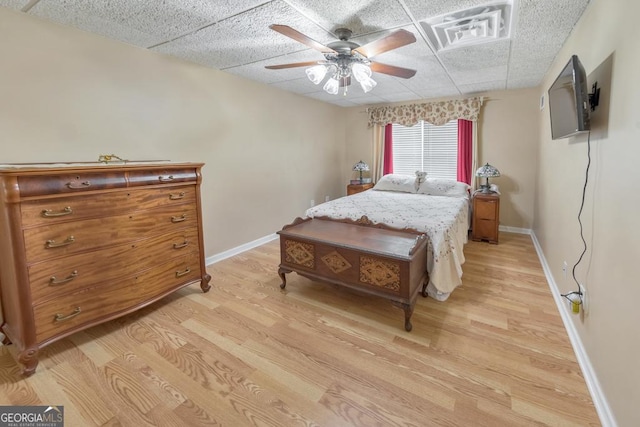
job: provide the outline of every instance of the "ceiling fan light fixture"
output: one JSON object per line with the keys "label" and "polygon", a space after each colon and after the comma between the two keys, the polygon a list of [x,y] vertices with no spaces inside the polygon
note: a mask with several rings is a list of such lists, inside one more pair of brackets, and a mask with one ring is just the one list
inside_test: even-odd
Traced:
{"label": "ceiling fan light fixture", "polygon": [[353,75],[358,82],[363,82],[361,81],[371,78],[371,70],[368,66],[364,64],[359,62],[354,62],[351,67]]}
{"label": "ceiling fan light fixture", "polygon": [[327,73],[327,66],[321,64],[309,68],[305,70],[306,74],[310,81],[317,85],[322,82]]}
{"label": "ceiling fan light fixture", "polygon": [[288,26],[275,24],[268,27],[289,38],[302,43],[322,53],[326,59],[316,62],[310,61],[266,66],[267,69],[282,69],[298,67],[309,67],[304,71],[311,82],[318,85],[329,75],[330,76],[323,86],[323,90],[330,94],[336,95],[343,87],[345,97],[353,78],[360,84],[365,94],[378,85],[372,78],[372,66],[376,73],[381,73],[403,78],[410,78],[415,75],[416,70],[385,64],[371,62],[369,58],[380,54],[416,42],[415,34],[403,29],[397,30],[381,38],[368,43],[362,46],[349,40],[352,34],[351,30],[340,28],[334,31],[339,39],[325,46],[294,29]]}
{"label": "ceiling fan light fixture", "polygon": [[335,77],[331,77],[330,80],[329,78],[323,87],[323,90],[330,94],[335,95],[338,93],[339,89],[339,81]]}
{"label": "ceiling fan light fixture", "polygon": [[367,93],[373,89],[378,84],[372,78],[368,77],[367,77],[362,80],[359,81],[360,84],[364,92]]}

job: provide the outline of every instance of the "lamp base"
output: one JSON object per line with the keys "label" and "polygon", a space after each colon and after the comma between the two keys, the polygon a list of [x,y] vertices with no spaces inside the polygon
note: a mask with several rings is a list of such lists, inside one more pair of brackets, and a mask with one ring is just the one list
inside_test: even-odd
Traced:
{"label": "lamp base", "polygon": [[494,192],[491,190],[489,185],[484,184],[482,185],[481,185],[479,190],[478,191],[478,192],[487,194],[492,193]]}

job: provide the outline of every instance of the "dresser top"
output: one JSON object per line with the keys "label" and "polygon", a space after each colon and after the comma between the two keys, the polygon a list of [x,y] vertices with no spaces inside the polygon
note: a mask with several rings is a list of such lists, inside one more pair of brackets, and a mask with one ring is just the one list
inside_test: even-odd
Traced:
{"label": "dresser top", "polygon": [[148,161],[117,161],[105,163],[106,162],[70,162],[48,163],[12,163],[0,164],[0,173],[7,172],[27,172],[51,170],[68,171],[72,170],[87,169],[136,168],[174,167],[178,166],[199,167],[204,165],[202,163],[186,162],[180,162],[164,160],[152,160]]}

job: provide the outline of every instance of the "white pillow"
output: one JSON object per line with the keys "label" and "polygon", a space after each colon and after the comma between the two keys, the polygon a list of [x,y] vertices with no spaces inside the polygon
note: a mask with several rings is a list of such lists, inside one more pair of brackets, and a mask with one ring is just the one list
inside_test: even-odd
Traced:
{"label": "white pillow", "polygon": [[382,177],[375,185],[373,188],[374,190],[383,191],[391,191],[412,193],[416,193],[416,177],[409,175],[391,174],[387,174]]}
{"label": "white pillow", "polygon": [[451,179],[433,178],[428,178],[419,186],[417,193],[419,194],[423,194],[439,196],[464,197],[469,197],[469,191],[470,187],[468,184]]}

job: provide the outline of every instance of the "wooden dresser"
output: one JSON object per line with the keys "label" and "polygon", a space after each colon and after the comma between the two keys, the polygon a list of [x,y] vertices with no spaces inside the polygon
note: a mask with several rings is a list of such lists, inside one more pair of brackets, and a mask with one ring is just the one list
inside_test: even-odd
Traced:
{"label": "wooden dresser", "polygon": [[37,367],[40,348],[75,332],[135,311],[185,286],[199,283],[204,293],[210,289],[210,277],[205,270],[200,197],[201,163],[132,162],[122,164],[0,165],[0,298],[3,314],[2,330],[8,343],[14,344],[25,375],[31,375]]}

